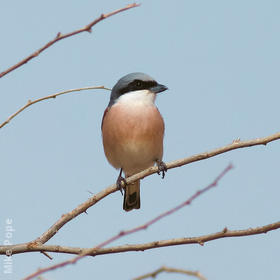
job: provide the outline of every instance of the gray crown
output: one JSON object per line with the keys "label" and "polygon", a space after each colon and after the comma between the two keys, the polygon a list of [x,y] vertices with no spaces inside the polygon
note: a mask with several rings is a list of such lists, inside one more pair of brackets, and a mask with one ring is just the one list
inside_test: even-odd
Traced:
{"label": "gray crown", "polygon": [[115,85],[112,90],[110,98],[109,106],[112,106],[119,97],[124,94],[128,92],[130,92],[138,90],[148,89],[156,93],[166,90],[167,88],[166,86],[158,84],[153,78],[148,75],[144,73],[138,72],[134,72],[136,73],[131,73],[121,78]]}

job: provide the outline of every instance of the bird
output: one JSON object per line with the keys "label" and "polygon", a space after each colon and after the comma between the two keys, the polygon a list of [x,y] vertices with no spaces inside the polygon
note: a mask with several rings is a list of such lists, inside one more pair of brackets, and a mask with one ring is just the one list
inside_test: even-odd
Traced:
{"label": "bird", "polygon": [[[105,155],[109,163],[114,167],[120,171],[117,181],[117,185],[120,190],[124,187],[124,194],[123,209],[127,211],[140,208],[140,180],[127,184],[125,179],[156,164],[158,167],[158,174],[162,174],[163,179],[167,168],[166,164],[162,161],[163,153],[163,142],[165,126],[163,118],[155,105],[155,101],[157,94],[168,89],[165,85],[159,84],[155,79],[144,73],[136,72],[125,75],[117,82],[112,89],[109,103],[104,112],[101,125],[103,145]],[[121,177],[123,171],[125,175],[125,178]]]}

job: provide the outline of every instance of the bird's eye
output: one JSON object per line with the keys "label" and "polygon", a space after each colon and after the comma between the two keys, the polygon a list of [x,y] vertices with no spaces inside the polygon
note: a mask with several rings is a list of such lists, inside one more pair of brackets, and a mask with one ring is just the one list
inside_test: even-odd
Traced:
{"label": "bird's eye", "polygon": [[142,86],[142,82],[138,80],[136,81],[135,82],[135,83],[138,88]]}

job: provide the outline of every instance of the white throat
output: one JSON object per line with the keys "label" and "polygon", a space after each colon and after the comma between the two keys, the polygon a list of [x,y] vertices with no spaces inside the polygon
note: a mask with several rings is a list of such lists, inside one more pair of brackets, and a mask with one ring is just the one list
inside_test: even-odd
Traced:
{"label": "white throat", "polygon": [[150,91],[151,90],[139,90],[137,91],[129,92],[122,95],[117,99],[116,103],[122,104],[126,104],[134,106],[140,105],[141,106],[154,105],[155,97],[156,97],[155,93]]}

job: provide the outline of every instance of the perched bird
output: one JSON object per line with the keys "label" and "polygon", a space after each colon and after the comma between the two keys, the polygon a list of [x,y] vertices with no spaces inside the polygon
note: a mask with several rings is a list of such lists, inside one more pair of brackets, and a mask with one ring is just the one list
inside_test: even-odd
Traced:
{"label": "perched bird", "polygon": [[162,173],[162,178],[167,170],[165,163],[162,161],[163,151],[164,123],[163,118],[154,103],[157,94],[168,89],[166,86],[159,84],[152,78],[145,73],[131,73],[121,78],[112,89],[109,103],[104,113],[102,121],[102,132],[104,152],[110,164],[117,169],[121,169],[117,182],[118,187],[122,190],[122,181],[125,186],[123,209],[127,211],[140,208],[140,180],[127,185],[125,180],[122,176],[122,170],[125,174],[126,178],[156,164],[158,167],[158,174]]}

